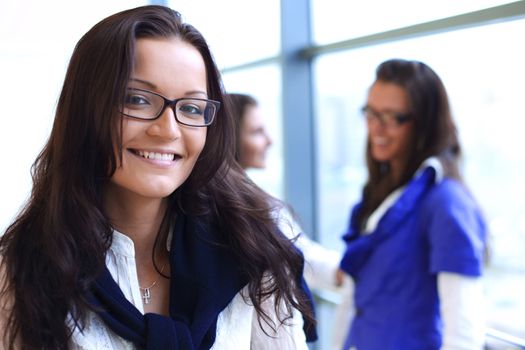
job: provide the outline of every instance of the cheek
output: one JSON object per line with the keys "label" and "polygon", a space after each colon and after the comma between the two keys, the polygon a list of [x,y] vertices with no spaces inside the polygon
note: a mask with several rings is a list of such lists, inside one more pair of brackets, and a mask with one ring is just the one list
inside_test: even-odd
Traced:
{"label": "cheek", "polygon": [[402,130],[396,135],[397,143],[397,147],[401,153],[402,152],[408,154],[412,146],[413,140],[414,134],[413,136],[412,128],[407,126],[407,128]]}
{"label": "cheek", "polygon": [[[133,141],[137,136],[144,132],[141,128],[141,125],[138,123],[129,122],[128,118],[124,118],[122,122],[122,127],[121,132],[120,139],[122,150],[122,164],[118,165],[123,166],[126,162],[125,158],[126,152],[126,148],[129,142]],[[115,156],[118,162],[120,156],[119,152],[119,148],[117,144],[115,144]]]}
{"label": "cheek", "polygon": [[201,128],[197,130],[192,130],[193,132],[186,136],[186,146],[188,151],[196,160],[202,151],[204,147],[206,142],[207,132],[207,128]]}
{"label": "cheek", "polygon": [[240,145],[240,158],[241,164],[250,165],[251,167],[251,164],[258,153],[257,146],[253,141],[253,139],[249,137],[244,137]]}
{"label": "cheek", "polygon": [[375,135],[379,135],[383,136],[388,135],[388,130],[382,126],[379,122],[375,121],[371,121],[366,123],[366,127],[367,133],[370,136]]}
{"label": "cheek", "polygon": [[128,141],[133,138],[133,135],[137,135],[140,131],[140,126],[144,124],[141,124],[136,121],[135,121],[125,117],[121,119],[121,140],[124,145],[127,141]]}
{"label": "cheek", "polygon": [[265,152],[268,147],[268,145],[267,138],[262,134],[259,135],[258,134],[254,141],[255,146],[258,150],[260,152]]}
{"label": "cheek", "polygon": [[249,154],[253,153],[257,148],[257,144],[254,141],[253,137],[247,136],[248,137],[244,137],[242,142],[241,145],[242,153]]}

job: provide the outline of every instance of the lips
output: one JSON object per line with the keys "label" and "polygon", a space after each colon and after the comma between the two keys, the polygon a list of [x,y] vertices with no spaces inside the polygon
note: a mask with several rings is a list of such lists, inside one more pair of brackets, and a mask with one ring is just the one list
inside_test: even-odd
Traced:
{"label": "lips", "polygon": [[374,137],[370,139],[373,145],[381,146],[385,146],[389,143],[387,138],[383,137]]}

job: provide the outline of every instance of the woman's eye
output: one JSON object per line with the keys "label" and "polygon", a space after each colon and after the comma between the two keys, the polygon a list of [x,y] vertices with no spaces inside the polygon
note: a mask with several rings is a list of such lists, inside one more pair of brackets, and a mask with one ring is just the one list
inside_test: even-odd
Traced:
{"label": "woman's eye", "polygon": [[260,136],[258,135],[263,135],[265,134],[265,130],[262,128],[257,128],[253,130],[252,129],[251,134],[253,135]]}
{"label": "woman's eye", "polygon": [[179,111],[187,115],[199,115],[199,116],[203,114],[203,108],[202,110],[199,106],[192,104],[184,104],[179,107]]}
{"label": "woman's eye", "polygon": [[126,98],[125,102],[127,106],[139,106],[150,105],[148,99],[143,96],[135,94],[131,95],[127,95]]}
{"label": "woman's eye", "polygon": [[384,121],[390,124],[398,122],[397,121],[397,116],[395,114],[389,113],[384,113],[383,115]]}

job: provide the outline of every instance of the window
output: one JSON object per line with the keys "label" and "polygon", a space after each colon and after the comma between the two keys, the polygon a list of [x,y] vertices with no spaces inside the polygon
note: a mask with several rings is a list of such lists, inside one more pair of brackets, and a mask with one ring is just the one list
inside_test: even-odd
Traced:
{"label": "window", "polygon": [[220,1],[208,0],[195,1],[177,0],[167,1],[167,5],[180,12],[185,20],[193,25],[204,35],[211,49],[220,68],[228,67],[269,57],[278,55],[280,48],[280,24],[279,0],[269,0],[260,2],[237,0],[224,0]]}
{"label": "window", "polygon": [[525,244],[525,220],[522,213],[525,206],[525,190],[521,178],[525,170],[525,142],[521,134],[525,126],[522,109],[525,51],[518,44],[525,29],[525,21],[521,20],[401,41],[328,55],[321,56],[315,61],[316,128],[317,132],[319,197],[320,239],[325,245],[341,248],[340,237],[346,227],[350,208],[359,199],[361,187],[366,177],[364,163],[365,125],[358,111],[365,100],[366,92],[373,80],[376,66],[384,60],[397,57],[420,60],[427,63],[441,76],[448,91],[464,152],[464,173],[467,184],[485,211],[491,234],[492,261],[487,271],[486,289],[489,299],[489,326],[525,338],[525,302],[522,297],[525,290],[525,261],[522,257]]}
{"label": "window", "polygon": [[[276,58],[280,50],[280,0],[273,0],[261,2],[249,2],[241,0],[229,0],[223,1],[205,0],[197,2],[172,0],[167,5],[180,12],[185,20],[195,26],[207,40],[218,67],[224,71],[223,80],[226,91],[249,94],[257,99],[264,115],[267,128],[273,142],[267,154],[267,169],[249,169],[248,174],[258,185],[271,194],[279,198],[284,197],[283,181],[284,177],[283,158],[281,92],[281,71]],[[246,63],[250,67],[241,67]]]}
{"label": "window", "polygon": [[448,0],[434,1],[400,0],[396,1],[374,0],[363,2],[356,2],[332,0],[311,0],[312,11],[313,31],[314,42],[318,44],[324,44],[363,36],[444,18],[512,2],[508,0],[472,0],[462,1]]}
{"label": "window", "polygon": [[269,193],[278,198],[284,198],[283,181],[284,176],[283,169],[282,115],[281,108],[281,80],[280,69],[279,65],[271,64],[261,66],[247,70],[234,71],[223,75],[224,84],[227,91],[245,93],[250,95],[256,98],[258,102],[262,112],[268,133],[272,139],[272,144],[268,151],[266,162],[266,169],[248,169],[249,176],[261,187]]}

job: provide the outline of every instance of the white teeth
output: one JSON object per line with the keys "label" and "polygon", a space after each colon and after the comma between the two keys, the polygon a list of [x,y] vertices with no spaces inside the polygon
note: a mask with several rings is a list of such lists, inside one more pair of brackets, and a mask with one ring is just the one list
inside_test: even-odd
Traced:
{"label": "white teeth", "polygon": [[160,160],[169,161],[173,161],[175,156],[174,154],[170,153],[162,153],[143,151],[138,151],[138,154],[143,157],[147,159]]}

